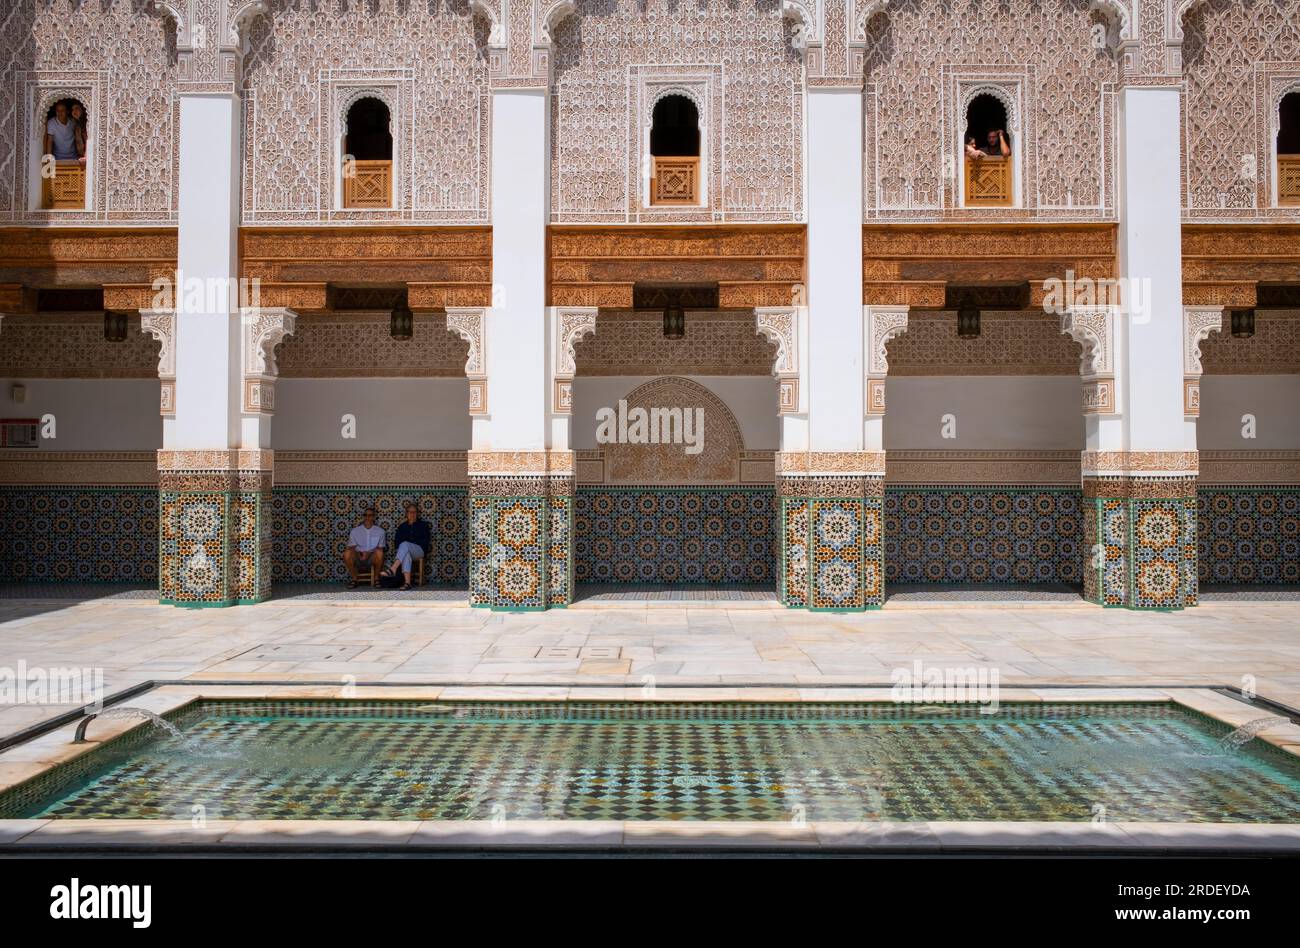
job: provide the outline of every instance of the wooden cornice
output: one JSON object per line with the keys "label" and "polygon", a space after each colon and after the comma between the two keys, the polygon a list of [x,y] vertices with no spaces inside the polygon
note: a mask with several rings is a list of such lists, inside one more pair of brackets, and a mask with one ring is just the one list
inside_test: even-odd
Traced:
{"label": "wooden cornice", "polygon": [[876,305],[907,305],[917,308],[943,308],[948,284],[1030,284],[1030,306],[1042,305],[1045,279],[1065,279],[1069,270],[1078,278],[1103,279],[1115,276],[1117,228],[1112,224],[935,224],[870,224],[863,227],[863,302]]}
{"label": "wooden cornice", "polygon": [[241,277],[259,280],[262,306],[283,306],[302,311],[318,311],[328,308],[328,284],[355,286],[407,284],[412,310],[435,310],[450,306],[491,306],[491,228],[487,226],[397,227],[243,227],[239,234]]}
{"label": "wooden cornice", "polygon": [[559,306],[592,306],[627,309],[633,306],[633,287],[638,282],[717,284],[721,309],[790,305],[798,300],[805,280],[806,227],[799,224],[774,225],[607,225],[552,225],[548,231],[548,304]]}
{"label": "wooden cornice", "polygon": [[[11,227],[0,229],[0,311],[25,312],[32,296],[31,289],[39,287],[105,287],[105,305],[109,308],[131,309],[140,308],[132,302],[149,289],[156,278],[174,275],[177,257],[177,232],[175,228],[56,228]],[[17,308],[5,309],[10,304]]]}
{"label": "wooden cornice", "polygon": [[1249,308],[1256,304],[1256,286],[1261,283],[1300,283],[1300,224],[1186,224],[1182,226],[1183,304]]}

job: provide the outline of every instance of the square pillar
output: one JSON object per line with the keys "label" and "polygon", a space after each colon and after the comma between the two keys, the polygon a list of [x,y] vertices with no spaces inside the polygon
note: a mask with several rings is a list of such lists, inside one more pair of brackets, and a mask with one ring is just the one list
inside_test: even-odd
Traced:
{"label": "square pillar", "polygon": [[1169,472],[1166,476],[1110,476],[1094,470],[1083,477],[1084,538],[1090,556],[1084,571],[1084,598],[1101,605],[1153,610],[1177,610],[1197,604],[1197,518],[1196,477]]}
{"label": "square pillar", "polygon": [[470,605],[502,611],[537,611],[569,605],[573,599],[573,551],[574,481],[571,452],[515,452],[507,454],[471,452],[469,458],[470,486]]}
{"label": "square pillar", "polygon": [[884,600],[883,524],[884,476],[884,452],[809,452],[778,455],[778,481],[780,548],[780,597],[785,606],[820,611],[859,611],[882,607]]}
{"label": "square pillar", "polygon": [[1196,485],[1198,466],[1194,437],[1186,419],[1185,319],[1182,297],[1180,159],[1180,89],[1167,85],[1125,87],[1119,93],[1117,123],[1118,271],[1121,307],[1066,314],[1062,328],[1084,345],[1084,408],[1088,423],[1088,448],[1082,456],[1085,537],[1089,558],[1085,565],[1085,598],[1102,605],[1151,610],[1174,610],[1197,604]]}
{"label": "square pillar", "polygon": [[260,602],[270,597],[271,553],[270,527],[272,459],[270,451],[165,451],[159,451],[160,603],[191,607],[226,606]]}

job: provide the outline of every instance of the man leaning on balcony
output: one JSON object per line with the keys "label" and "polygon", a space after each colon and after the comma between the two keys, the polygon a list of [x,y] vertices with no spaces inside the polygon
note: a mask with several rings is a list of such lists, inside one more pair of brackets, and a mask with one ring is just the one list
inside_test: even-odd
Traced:
{"label": "man leaning on balcony", "polygon": [[1005,131],[1001,129],[990,129],[987,134],[986,145],[982,155],[987,158],[1004,158],[1010,155],[1010,148],[1006,138]]}
{"label": "man leaning on balcony", "polygon": [[67,102],[61,101],[55,105],[55,115],[47,120],[47,125],[44,144],[44,153],[53,156],[56,161],[78,161],[83,157],[78,147],[77,123],[70,117]]}
{"label": "man leaning on balcony", "polygon": [[386,531],[375,523],[376,511],[372,506],[364,510],[363,523],[352,528],[343,557],[350,578],[346,585],[350,589],[357,588],[359,581],[358,568],[368,563],[373,578],[383,568],[386,545]]}

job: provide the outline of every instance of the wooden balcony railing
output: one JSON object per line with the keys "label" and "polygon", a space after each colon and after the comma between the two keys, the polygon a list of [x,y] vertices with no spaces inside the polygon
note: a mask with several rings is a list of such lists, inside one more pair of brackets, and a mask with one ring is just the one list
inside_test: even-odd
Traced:
{"label": "wooden balcony railing", "polygon": [[651,182],[650,201],[651,205],[698,205],[700,201],[699,157],[654,157],[654,172]]}
{"label": "wooden balcony railing", "polygon": [[388,160],[356,160],[351,163],[351,174],[346,174],[348,166],[345,165],[345,174],[343,184],[343,203],[345,208],[389,208],[393,206],[392,197],[392,162]]}
{"label": "wooden balcony railing", "polygon": [[1278,158],[1278,204],[1284,206],[1300,206],[1300,154],[1280,154]]}
{"label": "wooden balcony railing", "polygon": [[42,179],[42,208],[60,210],[81,210],[85,208],[85,166],[78,161],[57,161],[54,166],[54,176]]}
{"label": "wooden balcony railing", "polygon": [[970,207],[1012,207],[1014,195],[1012,179],[1012,158],[998,158],[968,159],[965,162],[965,206]]}

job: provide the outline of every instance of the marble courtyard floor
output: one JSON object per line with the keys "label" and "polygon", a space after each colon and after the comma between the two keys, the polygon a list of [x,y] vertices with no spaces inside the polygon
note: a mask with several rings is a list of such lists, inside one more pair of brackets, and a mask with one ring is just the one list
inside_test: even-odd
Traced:
{"label": "marble courtyard floor", "polygon": [[[889,685],[891,671],[921,662],[939,667],[994,667],[1005,685],[1241,686],[1249,675],[1260,696],[1300,708],[1300,601],[1213,601],[1179,613],[1146,613],[1104,609],[1076,600],[1008,603],[903,601],[866,614],[821,614],[789,610],[765,599],[698,603],[613,601],[541,613],[503,614],[440,601],[326,602],[293,598],[228,609],[193,610],[162,606],[145,599],[111,597],[84,601],[0,599],[0,668],[103,667],[108,694],[147,681],[318,683],[321,695],[346,684],[441,685],[444,697],[639,697],[641,687],[705,686],[697,698],[782,700],[821,686]],[[0,737],[70,709],[66,706],[0,705]]]}

